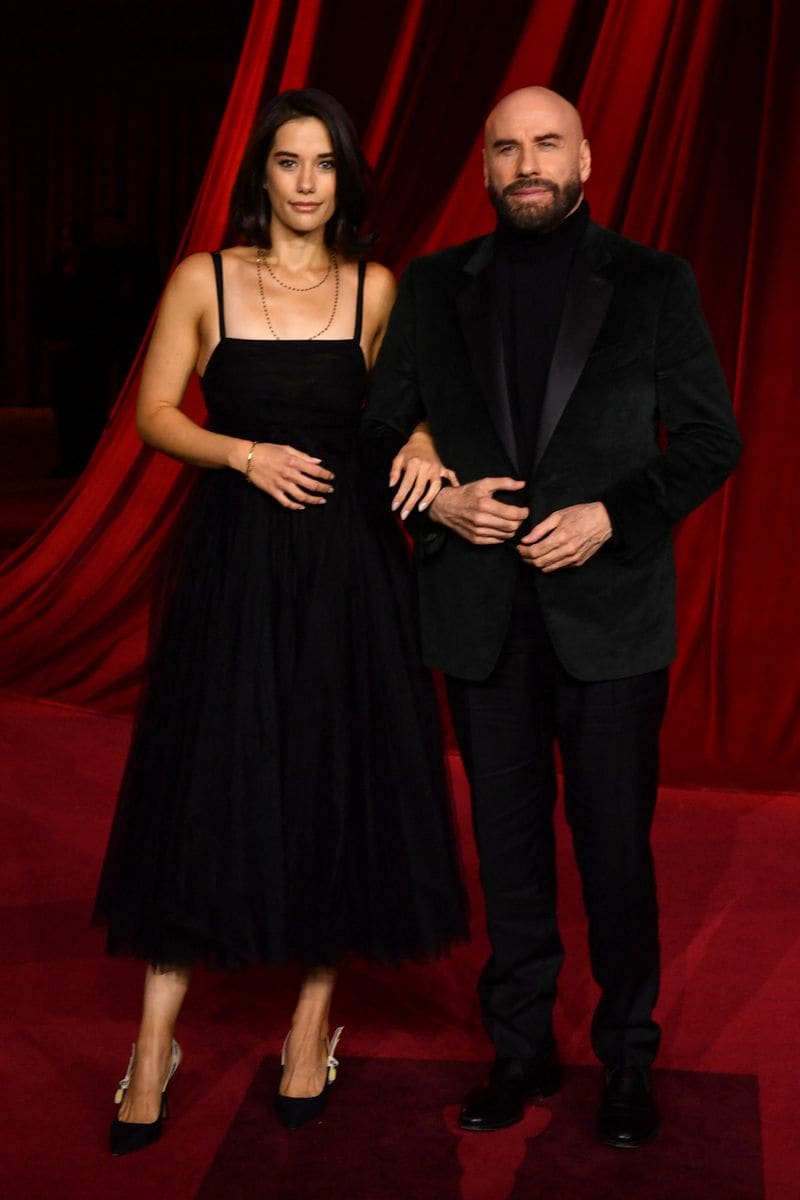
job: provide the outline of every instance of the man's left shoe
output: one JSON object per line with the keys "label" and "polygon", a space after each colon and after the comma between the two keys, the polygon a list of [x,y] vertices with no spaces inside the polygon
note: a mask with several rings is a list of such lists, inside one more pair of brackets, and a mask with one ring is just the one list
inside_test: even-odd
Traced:
{"label": "man's left shoe", "polygon": [[472,1132],[495,1132],[523,1120],[526,1104],[532,1100],[545,1098],[556,1093],[561,1087],[561,1067],[556,1048],[552,1044],[537,1056],[526,1060],[498,1058],[492,1067],[488,1082],[470,1092],[461,1110],[459,1121],[460,1128]]}
{"label": "man's left shoe", "polygon": [[606,1069],[603,1094],[598,1114],[597,1130],[599,1139],[603,1144],[617,1148],[636,1148],[645,1145],[654,1139],[659,1129],[659,1115],[652,1091],[651,1073],[648,1067],[625,1066]]}

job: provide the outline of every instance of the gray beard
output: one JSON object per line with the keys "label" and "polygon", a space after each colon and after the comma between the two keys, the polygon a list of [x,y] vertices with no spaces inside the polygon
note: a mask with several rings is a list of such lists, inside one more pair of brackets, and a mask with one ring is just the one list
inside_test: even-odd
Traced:
{"label": "gray beard", "polygon": [[509,194],[496,188],[490,183],[488,187],[488,193],[492,203],[501,221],[521,231],[545,234],[555,229],[578,204],[582,194],[582,184],[577,173],[562,187],[548,183],[552,197],[552,203],[544,209],[527,204],[515,204],[513,192]]}

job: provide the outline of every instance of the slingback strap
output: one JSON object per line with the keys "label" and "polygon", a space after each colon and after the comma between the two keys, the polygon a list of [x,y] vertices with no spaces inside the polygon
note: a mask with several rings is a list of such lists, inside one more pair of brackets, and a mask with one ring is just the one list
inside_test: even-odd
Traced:
{"label": "slingback strap", "polygon": [[[339,1061],[335,1056],[335,1051],[345,1027],[337,1027],[332,1036],[326,1038],[326,1047],[328,1052],[328,1056],[326,1062],[326,1069],[328,1073],[328,1082],[335,1082]],[[282,1047],[280,1059],[281,1068],[285,1067],[287,1045],[291,1034],[291,1029],[285,1038]]]}
{"label": "slingback strap", "polygon": [[354,340],[358,345],[361,339],[363,308],[363,300],[364,282],[366,270],[366,261],[360,260],[358,264],[358,276],[357,299],[356,316],[355,323]]}
{"label": "slingback strap", "polygon": [[[131,1082],[131,1077],[135,1061],[136,1049],[136,1043],[132,1043],[131,1053],[127,1068],[124,1076],[119,1082],[115,1098],[115,1104],[120,1105]],[[180,1065],[182,1054],[179,1044],[173,1038],[171,1046],[171,1058],[169,1072],[162,1088],[162,1095],[166,1090],[172,1078]]]}
{"label": "slingback strap", "polygon": [[328,1051],[327,1067],[328,1073],[328,1083],[334,1082],[337,1076],[337,1069],[339,1065],[339,1060],[333,1055],[336,1049],[344,1029],[344,1027],[338,1027],[335,1031],[332,1037],[326,1039]]}
{"label": "slingback strap", "polygon": [[214,266],[218,307],[219,331],[220,341],[224,341],[226,336],[225,327],[223,291],[223,278],[221,254],[219,250],[211,252],[211,255]]}

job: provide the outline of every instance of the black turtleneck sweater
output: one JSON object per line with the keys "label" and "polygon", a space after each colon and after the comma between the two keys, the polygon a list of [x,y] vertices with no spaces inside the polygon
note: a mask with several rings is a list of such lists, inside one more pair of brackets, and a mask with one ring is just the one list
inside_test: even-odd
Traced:
{"label": "black turtleneck sweater", "polygon": [[589,219],[588,205],[584,199],[575,211],[553,230],[544,234],[521,231],[502,221],[498,222],[495,237],[495,267],[499,317],[502,332],[506,374],[519,453],[521,471],[527,475],[534,458],[546,383],[561,319],[569,274],[575,250]]}

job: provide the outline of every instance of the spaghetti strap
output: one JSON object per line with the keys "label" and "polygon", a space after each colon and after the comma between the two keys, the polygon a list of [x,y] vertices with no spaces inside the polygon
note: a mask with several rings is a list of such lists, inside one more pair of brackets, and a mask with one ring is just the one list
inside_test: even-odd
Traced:
{"label": "spaghetti strap", "polygon": [[358,276],[357,301],[354,336],[354,341],[359,345],[361,338],[363,307],[363,295],[365,274],[367,265],[364,260],[360,260],[358,264]]}
{"label": "spaghetti strap", "polygon": [[210,252],[214,266],[218,306],[219,332],[220,341],[224,341],[226,337],[224,313],[222,261],[220,250]]}

